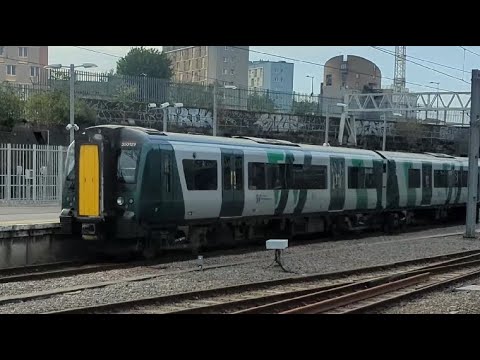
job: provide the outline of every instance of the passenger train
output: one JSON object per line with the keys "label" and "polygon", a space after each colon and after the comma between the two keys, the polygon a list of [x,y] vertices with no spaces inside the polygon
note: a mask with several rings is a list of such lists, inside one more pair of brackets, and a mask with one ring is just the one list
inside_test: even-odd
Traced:
{"label": "passenger train", "polygon": [[419,154],[297,144],[287,141],[249,137],[218,137],[162,132],[157,130],[130,126],[105,125],[87,128],[68,148],[60,219],[63,233],[80,235],[100,246],[131,247],[149,257],[163,249],[187,247],[197,250],[204,246],[241,243],[276,236],[291,238],[295,235],[365,229],[375,227],[392,230],[425,214],[440,219],[465,209],[467,197],[468,159],[433,153]]}

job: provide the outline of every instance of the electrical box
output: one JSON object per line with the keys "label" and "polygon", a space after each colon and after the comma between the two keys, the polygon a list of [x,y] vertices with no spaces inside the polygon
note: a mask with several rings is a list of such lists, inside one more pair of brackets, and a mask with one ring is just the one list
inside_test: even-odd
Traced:
{"label": "electrical box", "polygon": [[271,239],[267,241],[266,242],[266,249],[271,250],[282,250],[288,248],[288,239]]}

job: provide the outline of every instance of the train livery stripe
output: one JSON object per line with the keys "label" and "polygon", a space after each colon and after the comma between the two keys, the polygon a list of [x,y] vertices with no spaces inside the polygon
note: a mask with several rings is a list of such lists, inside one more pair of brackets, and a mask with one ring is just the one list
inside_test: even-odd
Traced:
{"label": "train livery stripe", "polygon": [[422,162],[422,198],[421,205],[429,205],[431,204],[432,196],[432,185],[433,181],[432,176],[432,163],[430,162]]}
{"label": "train livery stripe", "polygon": [[[284,211],[287,204],[288,197],[289,193],[289,189],[281,189],[280,199],[275,209],[274,215],[279,215],[283,214]],[[294,162],[294,157],[293,153],[289,151],[285,151],[285,164],[293,164]]]}
{"label": "train livery stripe", "polygon": [[[306,189],[301,189],[299,192],[299,197],[298,202],[294,210],[294,215],[298,215],[302,213],[307,199],[308,190]],[[310,152],[306,151],[305,150],[304,161],[304,168],[311,166],[312,162],[312,156]]]}
{"label": "train livery stripe", "polygon": [[463,166],[460,166],[459,170],[460,171],[456,173],[457,175],[457,192],[454,201],[455,204],[459,204],[457,203],[459,202],[462,190],[462,184],[461,182],[462,180]]}
{"label": "train livery stripe", "polygon": [[[446,202],[444,203],[448,204],[450,203],[453,191],[453,187],[451,186],[451,182],[449,177],[448,176],[447,185],[447,193]],[[452,164],[444,164],[443,167],[447,172],[447,175],[449,170],[454,170],[454,165]]]}
{"label": "train livery stripe", "polygon": [[397,168],[395,160],[388,160],[387,165],[387,203],[386,208],[399,208],[399,190],[397,174]]}
{"label": "train livery stripe", "polygon": [[[367,209],[368,205],[368,193],[366,188],[358,188],[358,187],[354,190],[356,190],[356,199],[357,197],[356,205],[356,209]],[[352,159],[351,161],[353,167],[357,167],[362,168],[366,167],[363,160],[356,159]],[[365,177],[364,175],[363,181],[365,181]]]}
{"label": "train livery stripe", "polygon": [[381,209],[382,207],[382,200],[383,178],[383,162],[380,160],[373,160],[373,167],[374,169],[375,179],[377,186],[376,188],[377,192],[377,196],[376,209]]}
{"label": "train livery stripe", "polygon": [[409,170],[413,168],[413,164],[410,162],[406,162],[405,161],[403,170],[404,174],[406,191],[407,191],[407,202],[406,206],[409,207],[414,207],[416,203],[416,193],[417,189],[415,188],[410,188],[409,185]]}
{"label": "train livery stripe", "polygon": [[331,156],[330,159],[330,190],[331,198],[329,206],[329,211],[336,210],[343,210],[345,202],[346,185],[345,182],[345,159],[342,157],[335,157]]}

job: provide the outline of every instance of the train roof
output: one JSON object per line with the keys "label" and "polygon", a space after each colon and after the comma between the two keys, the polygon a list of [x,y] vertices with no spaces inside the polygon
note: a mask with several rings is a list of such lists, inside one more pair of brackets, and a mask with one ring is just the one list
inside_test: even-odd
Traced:
{"label": "train roof", "polygon": [[452,161],[468,161],[468,158],[464,157],[457,157],[445,154],[439,153],[415,153],[403,152],[381,151],[376,151],[387,159],[395,160],[399,159],[418,160],[433,161],[433,162],[437,161],[444,162],[445,160]]}
{"label": "train roof", "polygon": [[114,130],[121,129],[128,131],[133,131],[138,134],[143,134],[146,140],[152,141],[159,140],[164,140],[178,142],[190,142],[208,144],[226,145],[244,147],[267,148],[283,150],[303,150],[342,155],[350,155],[365,156],[375,158],[384,158],[393,160],[400,159],[435,161],[441,162],[446,160],[455,161],[468,161],[467,157],[457,157],[445,154],[429,153],[415,153],[403,152],[379,151],[351,148],[343,147],[325,146],[295,143],[283,140],[260,138],[248,136],[216,137],[207,135],[164,132],[156,129],[145,128],[136,126],[116,125],[97,125],[87,129],[105,128]]}

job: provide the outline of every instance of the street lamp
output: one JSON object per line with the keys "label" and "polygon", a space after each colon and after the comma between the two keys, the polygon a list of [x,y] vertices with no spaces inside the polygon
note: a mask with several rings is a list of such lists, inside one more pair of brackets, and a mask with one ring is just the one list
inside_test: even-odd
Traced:
{"label": "street lamp", "polygon": [[[383,123],[384,121],[383,128],[383,136],[382,147],[382,151],[385,151],[386,147],[386,115],[382,113],[381,118],[383,118]],[[393,113],[392,115],[396,117],[402,117],[402,114],[398,113]]]}
{"label": "street lamp", "polygon": [[312,87],[311,95],[313,98],[314,88],[314,76],[306,75],[307,78],[311,78],[312,79],[311,83],[312,82],[311,88]]}
{"label": "street lamp", "polygon": [[437,122],[439,119],[439,112],[438,108],[439,104],[439,84],[441,83],[437,82],[431,81],[428,83],[432,84],[436,84],[437,86],[437,102],[436,100],[437,104],[436,104],[437,109],[436,114],[437,112]]}
{"label": "street lamp", "polygon": [[78,126],[74,123],[74,95],[75,73],[75,68],[83,67],[84,68],[93,68],[98,66],[93,63],[84,63],[79,65],[71,64],[68,66],[64,66],[61,64],[54,64],[48,65],[43,68],[48,69],[52,69],[69,68],[70,78],[70,120],[69,127],[66,129],[70,131],[70,143],[74,142],[74,130],[78,130]]}
{"label": "street lamp", "polygon": [[[217,99],[218,85],[216,81],[213,84],[213,115],[212,132],[212,136],[217,136],[217,113],[218,111],[217,106],[218,108]],[[223,88],[226,89],[230,89],[234,90],[238,89],[237,86],[233,85],[224,85]],[[225,97],[225,93],[224,95],[224,99]]]}
{"label": "street lamp", "polygon": [[[169,102],[165,102],[165,103],[160,104],[159,110],[163,110],[163,132],[167,132],[167,124],[168,120],[167,116],[167,108],[170,107],[181,108],[184,106],[183,103],[176,103],[170,104]],[[147,105],[150,108],[155,108],[158,106],[154,103],[151,103]]]}

